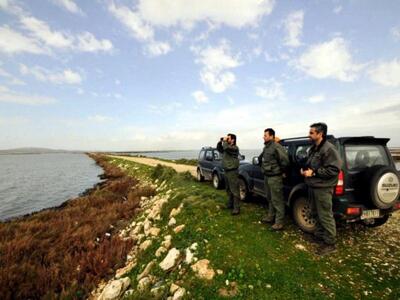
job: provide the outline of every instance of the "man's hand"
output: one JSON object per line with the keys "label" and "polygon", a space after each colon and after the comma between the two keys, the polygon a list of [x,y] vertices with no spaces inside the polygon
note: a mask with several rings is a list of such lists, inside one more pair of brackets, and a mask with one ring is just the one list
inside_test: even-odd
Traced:
{"label": "man's hand", "polygon": [[226,142],[228,138],[228,136],[226,136],[223,138],[223,142],[224,140]]}
{"label": "man's hand", "polygon": [[310,168],[303,170],[301,167],[300,172],[300,174],[305,177],[312,177],[314,175],[314,171],[312,169],[308,169]]}

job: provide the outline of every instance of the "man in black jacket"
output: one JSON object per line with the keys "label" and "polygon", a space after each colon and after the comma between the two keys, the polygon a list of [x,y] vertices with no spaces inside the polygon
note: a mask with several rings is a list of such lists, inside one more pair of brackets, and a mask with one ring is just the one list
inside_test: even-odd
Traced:
{"label": "man in black jacket", "polygon": [[332,197],[334,188],[338,181],[338,175],[340,171],[342,162],[334,145],[326,141],[327,127],[326,123],[315,123],[310,126],[309,137],[312,140],[314,145],[310,149],[305,169],[300,169],[301,175],[305,176],[305,182],[308,187],[308,192],[312,213],[316,219],[316,229],[314,233],[314,237],[316,241],[322,242],[321,246],[317,253],[323,255],[336,251],[336,225],[332,210]]}
{"label": "man in black jacket", "polygon": [[239,149],[236,144],[236,134],[229,134],[220,140],[217,145],[217,150],[223,154],[222,162],[222,166],[224,170],[226,190],[228,195],[228,202],[227,207],[232,210],[232,215],[238,215],[240,212],[240,199],[238,183],[239,153]]}

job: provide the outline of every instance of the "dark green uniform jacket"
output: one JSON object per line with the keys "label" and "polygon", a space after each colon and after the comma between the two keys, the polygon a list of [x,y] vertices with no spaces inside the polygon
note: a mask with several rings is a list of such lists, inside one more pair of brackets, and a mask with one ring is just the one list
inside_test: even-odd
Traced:
{"label": "dark green uniform jacket", "polygon": [[279,144],[274,141],[270,141],[265,143],[264,144],[263,152],[259,155],[259,163],[262,168],[264,175],[269,176],[275,176],[284,173],[289,164],[288,156],[284,148]]}
{"label": "dark green uniform jacket", "polygon": [[239,148],[235,145],[230,145],[226,142],[221,142],[220,140],[217,145],[217,150],[221,153],[223,154],[222,162],[222,166],[225,171],[235,170],[238,169],[239,165],[239,157],[238,159],[239,152]]}
{"label": "dark green uniform jacket", "polygon": [[337,184],[338,180],[338,175],[340,171],[342,163],[337,150],[334,145],[327,141],[323,140],[319,146],[314,145],[310,148],[309,155],[307,161],[306,166],[314,171],[315,175],[311,177],[306,177],[305,182],[308,186],[313,187],[333,187]]}

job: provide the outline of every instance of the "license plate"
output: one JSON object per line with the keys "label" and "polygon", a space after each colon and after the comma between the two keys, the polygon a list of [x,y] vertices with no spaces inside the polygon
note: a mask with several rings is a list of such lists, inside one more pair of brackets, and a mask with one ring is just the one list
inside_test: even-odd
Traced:
{"label": "license plate", "polygon": [[380,211],[379,209],[376,209],[372,210],[363,210],[361,217],[361,219],[380,218],[378,217],[380,217]]}

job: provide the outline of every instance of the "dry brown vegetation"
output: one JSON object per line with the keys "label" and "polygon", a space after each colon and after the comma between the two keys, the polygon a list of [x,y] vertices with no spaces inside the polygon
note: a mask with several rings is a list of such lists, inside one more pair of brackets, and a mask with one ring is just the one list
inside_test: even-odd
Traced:
{"label": "dry brown vegetation", "polygon": [[155,190],[137,187],[138,181],[131,177],[126,176],[119,168],[107,163],[106,158],[96,155],[91,156],[104,168],[106,180],[84,196],[69,201],[60,208],[47,210],[23,218],[0,224],[0,299],[75,298],[84,298],[95,286],[102,279],[112,276],[113,270],[123,265],[127,254],[132,246],[130,241],[124,241],[116,234],[119,228],[123,227],[137,211],[140,197],[153,195]]}

